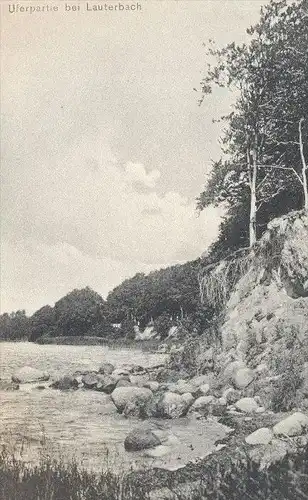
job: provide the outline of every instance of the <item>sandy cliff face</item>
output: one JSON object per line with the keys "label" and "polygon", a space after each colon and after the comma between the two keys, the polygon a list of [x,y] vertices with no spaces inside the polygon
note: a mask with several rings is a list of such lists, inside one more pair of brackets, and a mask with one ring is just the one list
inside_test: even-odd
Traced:
{"label": "sandy cliff face", "polygon": [[254,251],[250,255],[251,263],[247,271],[241,278],[232,292],[226,306],[225,317],[221,330],[223,351],[233,351],[234,356],[247,361],[254,366],[270,357],[273,350],[281,348],[291,349],[296,345],[305,347],[308,342],[308,216],[297,212],[281,218],[273,220]]}
{"label": "sandy cliff face", "polygon": [[[262,405],[278,411],[283,411],[304,405],[308,409],[308,215],[301,212],[295,212],[272,221],[264,235],[253,249],[243,249],[224,260],[203,268],[203,289],[204,303],[216,308],[218,314],[216,323],[199,338],[188,338],[179,358],[174,361],[173,365],[192,374],[202,374],[212,372],[214,379],[213,385],[220,389],[234,388],[241,391],[241,396],[247,397],[259,395]],[[209,368],[208,358],[211,354],[214,368]]]}

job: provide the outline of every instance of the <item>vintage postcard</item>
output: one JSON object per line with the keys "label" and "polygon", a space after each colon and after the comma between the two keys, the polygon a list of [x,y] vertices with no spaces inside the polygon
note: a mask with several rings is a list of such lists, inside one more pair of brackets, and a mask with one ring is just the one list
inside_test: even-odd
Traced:
{"label": "vintage postcard", "polygon": [[308,500],[308,0],[1,0],[1,278],[0,355],[0,500]]}

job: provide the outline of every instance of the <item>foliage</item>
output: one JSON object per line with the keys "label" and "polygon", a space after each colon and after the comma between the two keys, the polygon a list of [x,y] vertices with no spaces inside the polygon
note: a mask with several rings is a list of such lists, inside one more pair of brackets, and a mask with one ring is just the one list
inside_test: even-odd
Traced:
{"label": "foliage", "polygon": [[119,330],[119,336],[128,340],[134,340],[135,338],[135,329],[134,331],[135,326],[135,322],[131,319],[124,319],[121,324],[121,328]]}
{"label": "foliage", "polygon": [[197,276],[198,272],[199,260],[180,265],[177,265],[156,271],[152,272],[147,276],[141,273],[137,274],[132,278],[126,280],[109,294],[107,298],[107,303],[113,322],[120,322],[127,318],[140,323],[141,329],[152,320],[154,320],[163,314],[169,314],[174,320],[178,317],[189,314],[197,308],[199,301],[199,296]]}
{"label": "foliage", "polygon": [[30,328],[30,321],[26,314],[24,310],[19,310],[9,314],[5,313],[0,316],[0,339],[5,340],[19,340],[27,338],[29,334]]}
{"label": "foliage", "polygon": [[173,325],[172,319],[171,319],[169,314],[168,313],[164,313],[154,320],[154,327],[156,331],[160,336],[161,340],[162,339],[166,338],[170,329]]}
{"label": "foliage", "polygon": [[271,399],[271,409],[276,412],[281,411],[289,411],[297,406],[297,391],[300,387],[302,383],[302,378],[299,371],[290,364],[288,367],[288,372],[281,374],[281,378],[277,382],[273,384]]}
{"label": "foliage", "polygon": [[28,339],[31,341],[35,341],[43,336],[80,336],[91,335],[102,336],[109,334],[113,331],[108,319],[108,313],[106,303],[100,295],[92,290],[88,287],[80,290],[74,290],[55,303],[54,307],[47,305],[41,308],[33,314],[30,318],[26,316],[25,311],[19,311],[9,314],[5,313],[0,316],[0,338],[13,340],[18,339]]}
{"label": "foliage", "polygon": [[150,498],[161,498],[155,494],[166,490],[168,497],[180,500],[236,500],[240,497],[244,500],[307,500],[308,482],[308,447],[298,450],[295,456],[288,453],[285,458],[261,470],[256,462],[249,457],[246,448],[242,446],[237,449],[228,449],[215,453],[195,464],[189,464],[179,471],[169,471],[158,467],[147,470],[117,473],[107,469],[99,474],[95,474],[81,468],[75,463],[66,464],[49,459],[45,459],[35,467],[29,466],[4,452],[0,456],[0,500],[65,500],[146,500]]}
{"label": "foliage", "polygon": [[29,338],[30,341],[35,341],[40,337],[44,335],[53,335],[55,331],[55,317],[54,310],[51,306],[47,305],[41,308],[32,315],[30,319],[31,331]]}
{"label": "foliage", "polygon": [[142,500],[148,497],[139,495],[138,491],[126,478],[124,473],[117,474],[108,469],[102,471],[99,476],[80,467],[74,462],[68,464],[50,459],[42,459],[39,465],[31,467],[9,455],[4,451],[0,454],[0,500],[69,500]]}
{"label": "foliage", "polygon": [[278,377],[277,381],[273,384],[270,397],[272,410],[277,411],[287,411],[297,406],[297,391],[301,388],[303,381],[303,368],[304,364],[308,359],[308,350],[307,339],[303,339],[297,327],[293,325],[285,326],[279,322],[276,328],[276,336],[273,342],[271,352],[269,356],[269,367]]}
{"label": "foliage", "polygon": [[61,335],[84,335],[97,324],[107,324],[107,311],[106,304],[102,297],[99,294],[88,287],[80,290],[74,290],[55,303],[54,310],[54,314],[57,333]]}
{"label": "foliage", "polygon": [[[220,251],[228,251],[247,244],[249,240],[248,226],[259,211],[256,227],[257,235],[262,234],[268,221],[272,218],[303,206],[304,191],[303,186],[306,175],[299,145],[299,125],[303,123],[303,157],[307,156],[307,120],[302,121],[303,117],[308,119],[308,95],[307,72],[308,54],[306,48],[308,39],[307,0],[302,0],[291,5],[284,1],[272,1],[262,9],[259,24],[247,30],[250,40],[248,44],[237,45],[233,42],[222,49],[217,49],[212,45],[208,52],[215,60],[215,65],[209,65],[207,74],[201,83],[204,96],[212,92],[213,86],[225,87],[234,92],[236,99],[233,111],[227,117],[223,117],[227,125],[222,141],[223,157],[214,163],[211,175],[204,190],[198,198],[198,209],[203,210],[208,204],[225,202],[227,213],[222,225],[220,237],[213,249]],[[255,171],[256,178],[252,179]]]}
{"label": "foliage", "polygon": [[[171,318],[174,324],[184,317],[191,317],[197,310],[200,305],[198,279],[199,259],[182,265],[177,265],[151,272],[148,276],[139,272],[132,278],[126,280],[108,294],[107,301],[88,287],[80,290],[74,290],[58,301],[53,307],[46,305],[34,313],[30,318],[26,318],[25,313],[19,313],[5,314],[0,317],[0,334],[2,338],[18,338],[22,336],[19,325],[13,332],[12,326],[17,324],[17,320],[22,318],[28,325],[23,336],[35,341],[42,336],[82,336],[117,337],[134,338],[134,326],[139,324],[141,329],[155,319],[158,326],[164,331],[165,316]],[[122,323],[121,329],[117,329],[112,326],[113,323]]]}

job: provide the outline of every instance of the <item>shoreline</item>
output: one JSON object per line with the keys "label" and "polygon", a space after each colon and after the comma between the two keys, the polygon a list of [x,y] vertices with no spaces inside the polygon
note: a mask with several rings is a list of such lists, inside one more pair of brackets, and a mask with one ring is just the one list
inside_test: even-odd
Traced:
{"label": "shoreline", "polygon": [[109,339],[95,336],[65,336],[61,337],[60,336],[56,337],[42,337],[32,343],[42,345],[75,345],[88,346],[86,345],[95,346],[95,345],[108,347],[112,349],[131,348],[132,349],[148,350],[149,351],[157,349],[161,342],[161,341],[156,339],[144,340]]}

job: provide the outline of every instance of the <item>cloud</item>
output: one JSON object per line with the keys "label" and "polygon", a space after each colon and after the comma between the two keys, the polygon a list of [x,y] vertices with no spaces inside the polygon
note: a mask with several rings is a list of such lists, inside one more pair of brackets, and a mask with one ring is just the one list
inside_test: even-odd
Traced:
{"label": "cloud", "polygon": [[[211,161],[220,151],[218,137],[221,132],[220,124],[212,125],[212,118],[225,114],[231,100],[221,92],[198,107],[193,87],[198,85],[206,67],[203,40],[214,37],[219,45],[246,38],[245,28],[256,20],[262,0],[250,2],[225,2],[222,10],[219,2],[190,2],[184,12],[181,2],[148,2],[140,18],[135,16],[115,16],[111,24],[89,13],[86,23],[83,15],[64,16],[63,12],[41,17],[39,23],[25,23],[23,16],[13,16],[3,10],[2,28],[7,43],[0,54],[4,74],[1,103],[2,119],[1,141],[2,145],[2,241],[2,308],[8,310],[24,307],[32,311],[46,303],[52,303],[73,288],[89,285],[104,295],[123,279],[139,271],[143,272],[198,257],[216,237],[220,211],[210,207],[197,218],[193,197],[201,191]],[[147,48],[139,41],[147,39]]]}
{"label": "cloud", "polygon": [[126,180],[128,182],[135,183],[139,183],[145,186],[150,188],[154,188],[158,179],[160,178],[161,174],[158,169],[151,170],[150,172],[147,172],[143,164],[139,163],[128,162],[125,166]]}
{"label": "cloud", "polygon": [[[104,295],[122,280],[138,272],[147,272],[151,270],[198,257],[217,235],[219,212],[215,207],[197,217],[194,203],[174,190],[161,193],[155,190],[155,182],[159,178],[158,170],[148,170],[138,163],[128,162],[125,171],[103,136],[93,133],[71,143],[65,155],[52,157],[47,161],[33,161],[30,166],[25,161],[10,174],[10,181],[3,194],[3,262],[10,263],[3,271],[2,293],[8,297],[2,304],[2,308],[26,305],[31,311],[47,302],[53,302],[73,288],[89,285]],[[134,186],[137,179],[150,189],[141,192]]]}

